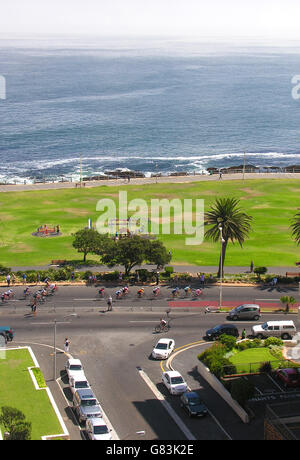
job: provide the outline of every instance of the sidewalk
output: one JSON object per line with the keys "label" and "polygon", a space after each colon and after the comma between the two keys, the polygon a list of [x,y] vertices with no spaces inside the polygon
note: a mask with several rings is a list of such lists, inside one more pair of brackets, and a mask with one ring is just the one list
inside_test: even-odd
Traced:
{"label": "sidewalk", "polygon": [[[169,264],[174,268],[174,272],[181,273],[210,273],[215,274],[219,271],[217,266],[204,266],[182,265],[177,265]],[[108,272],[119,271],[124,272],[124,267],[120,266],[116,266],[112,268],[102,265],[97,265],[93,266],[82,266],[73,270],[81,272],[85,271],[100,272]],[[295,266],[291,267],[267,267],[268,269],[267,274],[271,274],[285,276],[287,272],[299,273],[300,277],[300,268]],[[224,274],[250,274],[250,267],[240,266],[224,266]],[[56,269],[60,267],[53,265],[48,265],[44,266],[31,266],[11,267],[12,272],[35,270],[37,271],[42,270],[47,270],[50,268]],[[133,272],[137,269],[144,269],[158,271],[156,265],[135,266]]]}

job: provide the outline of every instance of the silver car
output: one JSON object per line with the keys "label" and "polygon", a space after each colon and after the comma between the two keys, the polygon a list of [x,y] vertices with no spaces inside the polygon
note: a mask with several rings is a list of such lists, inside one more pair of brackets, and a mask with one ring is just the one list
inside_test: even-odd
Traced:
{"label": "silver car", "polygon": [[255,321],[259,320],[259,319],[261,315],[260,310],[260,306],[255,304],[244,304],[235,308],[229,312],[229,319],[236,320],[255,320]]}

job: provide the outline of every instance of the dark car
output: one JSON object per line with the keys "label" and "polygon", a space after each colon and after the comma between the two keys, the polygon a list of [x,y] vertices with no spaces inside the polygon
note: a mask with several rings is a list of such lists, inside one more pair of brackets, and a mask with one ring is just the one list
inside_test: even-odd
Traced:
{"label": "dark car", "polygon": [[4,337],[5,343],[9,342],[7,341],[12,341],[14,336],[14,331],[8,326],[0,326],[0,335]]}
{"label": "dark car", "polygon": [[231,324],[220,324],[222,325],[218,325],[213,328],[206,331],[206,338],[209,340],[213,340],[217,339],[220,335],[224,334],[233,336],[235,337],[239,337],[239,333],[238,330],[236,326]]}
{"label": "dark car", "polygon": [[185,392],[181,397],[181,407],[186,410],[188,414],[190,417],[194,416],[201,417],[205,416],[208,412],[207,408],[206,407],[201,400],[196,392]]}
{"label": "dark car", "polygon": [[298,368],[289,368],[285,369],[277,369],[276,374],[277,378],[282,382],[285,387],[299,387],[300,385],[300,369]]}

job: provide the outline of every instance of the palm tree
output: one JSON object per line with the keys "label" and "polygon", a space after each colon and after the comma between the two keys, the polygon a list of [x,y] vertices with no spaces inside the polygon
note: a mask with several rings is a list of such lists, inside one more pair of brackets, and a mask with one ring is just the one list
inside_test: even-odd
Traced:
{"label": "palm tree", "polygon": [[204,224],[211,226],[205,233],[205,237],[215,242],[220,241],[220,227],[222,227],[222,235],[221,252],[220,256],[218,276],[223,278],[224,270],[224,264],[227,246],[229,241],[233,243],[237,241],[242,248],[242,246],[249,233],[251,230],[251,223],[252,217],[243,212],[239,206],[240,200],[233,198],[218,198],[205,215]]}
{"label": "palm tree", "polygon": [[288,313],[290,305],[294,305],[296,302],[295,298],[291,296],[282,296],[280,299],[281,302],[286,305],[285,313]]}
{"label": "palm tree", "polygon": [[292,222],[291,228],[292,230],[292,235],[299,246],[300,242],[300,211],[293,217]]}

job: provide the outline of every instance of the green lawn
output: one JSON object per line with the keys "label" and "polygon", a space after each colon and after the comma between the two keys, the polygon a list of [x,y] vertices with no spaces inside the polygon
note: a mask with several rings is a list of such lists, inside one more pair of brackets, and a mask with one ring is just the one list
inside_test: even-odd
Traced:
{"label": "green lawn", "polygon": [[235,365],[238,373],[246,373],[253,372],[257,372],[262,363],[269,361],[274,369],[278,367],[279,360],[276,360],[268,348],[253,348],[251,349],[247,349],[243,351],[237,353],[229,358],[230,362]]}
{"label": "green lawn", "polygon": [[[205,200],[205,211],[213,203],[216,197],[235,197],[241,199],[242,208],[253,217],[253,231],[242,249],[237,245],[228,244],[225,266],[249,266],[252,259],[255,266],[293,266],[300,258],[300,248],[293,242],[289,228],[291,219],[300,207],[300,180],[289,180],[273,179],[271,180],[223,181],[174,184],[131,185],[120,187],[110,187],[104,186],[93,188],[5,193],[1,194],[0,223],[0,263],[10,266],[43,265],[49,264],[52,259],[77,259],[81,257],[72,247],[72,233],[86,226],[89,218],[95,223],[100,214],[96,209],[97,200],[104,198],[113,198],[118,208],[118,192],[125,189],[128,193],[128,201],[134,198],[144,198],[150,204],[150,199],[201,198]],[[206,242],[198,246],[185,246],[185,235],[160,235],[162,240],[173,255],[172,264],[217,265],[220,245]],[[55,225],[59,224],[63,236],[55,238],[33,238],[32,233],[42,224]]]}
{"label": "green lawn", "polygon": [[27,420],[32,423],[32,440],[40,440],[41,436],[58,434],[63,432],[62,428],[59,422],[45,390],[36,390],[26,367],[35,366],[27,349],[21,349],[19,350],[7,350],[5,359],[0,359],[0,406],[10,406],[21,410],[25,415]]}

